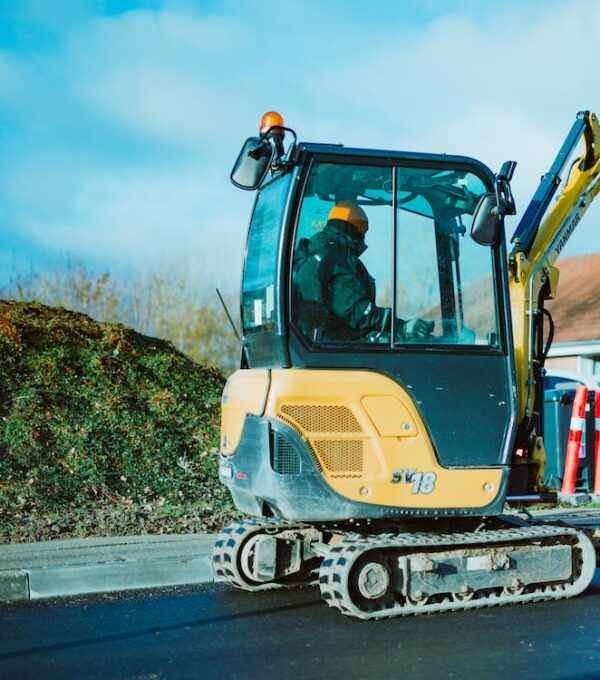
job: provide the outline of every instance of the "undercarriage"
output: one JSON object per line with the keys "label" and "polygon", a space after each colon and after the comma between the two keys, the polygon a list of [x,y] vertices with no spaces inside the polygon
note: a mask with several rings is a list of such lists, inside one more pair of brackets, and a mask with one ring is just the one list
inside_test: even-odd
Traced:
{"label": "undercarriage", "polygon": [[393,529],[370,534],[368,525],[357,530],[338,526],[314,526],[271,519],[242,520],[232,523],[219,536],[212,556],[216,579],[243,589],[253,591],[318,583],[323,599],[346,615],[362,619],[372,619],[565,598],[579,594],[589,585],[596,567],[595,547],[583,530],[547,523],[524,523],[498,518],[469,531],[413,531]]}

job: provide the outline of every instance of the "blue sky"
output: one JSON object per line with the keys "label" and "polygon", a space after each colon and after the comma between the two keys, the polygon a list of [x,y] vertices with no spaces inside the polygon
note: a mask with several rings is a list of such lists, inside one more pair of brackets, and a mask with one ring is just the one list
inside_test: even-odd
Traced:
{"label": "blue sky", "polygon": [[[118,272],[173,266],[203,272],[208,285],[236,289],[252,196],[229,185],[229,171],[244,138],[254,133],[264,110],[279,109],[302,140],[370,147],[457,153],[478,157],[495,170],[508,157],[519,162],[513,185],[521,212],[580,109],[600,110],[600,77],[596,48],[600,27],[600,4],[592,0],[474,2],[462,0],[346,0],[267,3],[256,1],[166,1],[4,0],[0,5],[0,284],[15,267],[46,266],[67,253],[100,269]],[[600,250],[600,206],[593,206],[564,252],[565,256]]]}

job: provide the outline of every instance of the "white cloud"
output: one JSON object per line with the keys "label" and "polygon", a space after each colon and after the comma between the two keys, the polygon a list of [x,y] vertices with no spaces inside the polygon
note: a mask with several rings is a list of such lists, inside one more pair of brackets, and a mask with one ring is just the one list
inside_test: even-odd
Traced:
{"label": "white cloud", "polygon": [[197,79],[193,80],[174,71],[161,66],[140,64],[125,66],[112,74],[103,74],[96,81],[85,86],[84,92],[93,106],[136,132],[154,136],[169,141],[197,146],[201,146],[209,136],[218,132],[219,117],[211,87]]}
{"label": "white cloud", "polygon": [[[382,3],[377,17],[371,12],[362,22],[342,3],[332,7],[308,3],[281,6],[274,16],[266,6],[229,3],[211,15],[173,3],[164,11],[142,10],[70,25],[63,42],[49,55],[26,56],[0,52],[0,89],[11,83],[15,107],[21,104],[22,143],[14,142],[13,157],[5,156],[0,198],[15,230],[34,237],[41,246],[113,262],[148,261],[182,255],[193,267],[202,260],[237,287],[240,258],[252,197],[229,186],[228,173],[244,138],[255,131],[262,111],[280,109],[301,139],[368,147],[455,153],[478,157],[496,170],[506,158],[519,161],[514,187],[521,212],[558,149],[579,108],[600,109],[600,72],[594,67],[596,38],[600,33],[600,4],[583,0],[569,2],[493,4],[477,15],[464,13],[461,3],[427,24],[408,23],[396,3]],[[570,243],[570,249],[600,249],[600,239],[594,207]]]}
{"label": "white cloud", "polygon": [[[33,239],[39,248],[77,254],[97,262],[137,268],[157,266],[176,259],[196,272],[199,268],[213,272],[215,284],[229,290],[237,286],[238,278],[232,271],[239,271],[244,241],[236,237],[240,224],[226,214],[216,221],[213,214],[220,211],[220,207],[232,202],[232,196],[214,184],[201,185],[195,172],[173,174],[139,174],[134,178],[125,173],[89,176],[78,188],[68,214],[57,219],[33,217],[26,220],[25,229],[27,236]],[[240,215],[249,208],[239,205]]]}
{"label": "white cloud", "polygon": [[224,71],[231,70],[231,62],[240,46],[246,43],[246,36],[236,21],[220,19],[203,19],[166,12],[135,11],[116,18],[98,20],[91,27],[89,33],[75,41],[69,49],[74,59],[83,53],[82,68],[74,84],[86,103],[99,113],[138,134],[144,134],[168,141],[197,147],[206,146],[215,136],[230,128],[240,112],[235,82],[223,83]]}
{"label": "white cloud", "polygon": [[[348,145],[452,153],[475,156],[496,170],[507,158],[519,161],[513,185],[521,212],[538,184],[540,175],[547,170],[580,108],[600,109],[600,71],[594,67],[596,37],[600,32],[600,4],[580,0],[556,5],[498,5],[479,19],[452,15],[439,18],[423,30],[395,30],[391,19],[377,41],[361,40],[360,49],[348,50],[343,59],[330,58],[326,67],[300,83],[305,103],[301,126],[316,128],[318,141],[346,141]],[[592,211],[580,229],[592,237],[573,239],[573,245],[600,248],[600,231],[591,229]]]}

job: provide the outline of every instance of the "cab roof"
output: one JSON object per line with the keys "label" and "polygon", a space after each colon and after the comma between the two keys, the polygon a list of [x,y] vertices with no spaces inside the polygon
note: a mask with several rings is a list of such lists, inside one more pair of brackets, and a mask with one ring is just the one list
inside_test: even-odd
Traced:
{"label": "cab roof", "polygon": [[357,147],[347,147],[341,144],[328,144],[301,142],[298,146],[298,152],[313,155],[358,156],[365,158],[384,159],[394,161],[403,160],[439,163],[454,165],[466,165],[478,167],[492,181],[495,175],[487,165],[474,158],[460,155],[425,153],[419,152],[356,148]]}

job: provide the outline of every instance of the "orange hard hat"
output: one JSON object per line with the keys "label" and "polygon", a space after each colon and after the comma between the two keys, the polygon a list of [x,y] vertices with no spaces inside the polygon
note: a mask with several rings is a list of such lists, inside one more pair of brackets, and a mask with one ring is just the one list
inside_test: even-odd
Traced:
{"label": "orange hard hat", "polygon": [[338,219],[351,223],[363,236],[368,230],[368,217],[362,208],[357,204],[351,201],[345,200],[337,203],[330,212],[328,218],[329,220]]}

